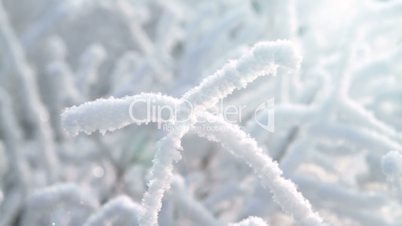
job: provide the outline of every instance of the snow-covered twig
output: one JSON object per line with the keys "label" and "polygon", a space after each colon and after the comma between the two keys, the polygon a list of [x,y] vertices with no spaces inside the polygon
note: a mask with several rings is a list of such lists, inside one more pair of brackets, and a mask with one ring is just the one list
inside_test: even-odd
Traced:
{"label": "snow-covered twig", "polygon": [[84,225],[87,226],[92,226],[107,225],[111,224],[125,226],[131,226],[138,225],[138,217],[142,211],[141,206],[138,204],[133,202],[129,197],[125,196],[121,196],[116,198],[115,198],[103,205],[101,209],[91,216],[87,220]]}
{"label": "snow-covered twig", "polygon": [[256,217],[250,217],[248,218],[243,220],[237,223],[231,224],[228,226],[269,226],[265,221],[260,218]]}
{"label": "snow-covered twig", "polygon": [[35,134],[41,150],[43,154],[43,166],[50,182],[56,180],[57,176],[57,157],[55,153],[55,147],[53,139],[53,134],[49,124],[44,119],[49,118],[48,113],[42,102],[41,103],[39,92],[36,85],[36,81],[34,72],[29,65],[22,47],[19,42],[13,30],[8,21],[8,19],[2,3],[0,1],[0,48],[3,52],[7,53],[10,66],[11,66],[9,73],[13,73],[21,87],[19,95],[23,103],[24,111],[26,119],[32,124],[35,130]]}
{"label": "snow-covered twig", "polygon": [[[298,192],[295,185],[289,180],[282,177],[282,172],[278,165],[269,156],[265,155],[262,149],[258,147],[257,143],[239,128],[236,126],[228,123],[223,120],[208,114],[199,115],[201,122],[215,122],[213,123],[201,123],[195,125],[196,129],[195,130],[199,135],[220,142],[225,147],[229,149],[235,156],[244,161],[253,169],[255,174],[260,178],[262,184],[271,190],[274,196],[274,200],[286,211],[294,216],[297,221],[303,225],[317,226],[324,225],[321,218],[317,213],[313,212],[310,203],[304,198],[302,194]],[[202,128],[212,128],[219,128],[216,130],[207,130],[203,131]]]}
{"label": "snow-covered twig", "polygon": [[[271,189],[276,199],[284,209],[294,215],[296,219],[307,225],[322,225],[322,219],[312,211],[310,205],[296,189],[293,183],[281,177],[281,171],[275,163],[259,149],[255,141],[244,134],[237,129],[214,118],[206,113],[200,116],[200,113],[216,104],[218,100],[222,99],[237,89],[241,89],[260,76],[275,73],[278,67],[292,69],[297,68],[300,59],[289,42],[283,41],[258,43],[244,56],[223,66],[223,68],[204,80],[200,85],[185,93],[181,99],[174,101],[170,98],[158,96],[157,104],[168,103],[171,107],[173,102],[179,103],[179,112],[190,119],[184,123],[173,122],[174,130],[161,140],[155,156],[147,191],[144,196],[142,203],[144,213],[139,220],[141,225],[155,225],[157,221],[157,216],[162,204],[161,200],[165,191],[169,189],[172,178],[173,163],[181,158],[179,151],[181,149],[180,140],[189,129],[193,123],[202,122],[214,122],[224,129],[226,133],[230,133],[231,142],[226,140],[222,133],[215,133],[215,137],[231,149],[238,156],[247,162],[263,180],[263,184]],[[80,131],[90,133],[96,130],[103,132],[124,127],[133,122],[128,113],[128,109],[133,112],[130,105],[134,99],[138,104],[138,99],[143,101],[148,97],[156,98],[155,94],[143,94],[118,100],[114,99],[101,100],[68,109],[63,115],[63,120],[67,130],[75,135]],[[146,116],[143,109],[137,115]],[[156,121],[161,119],[148,119],[143,122]],[[188,109],[187,102],[195,109]],[[199,130],[200,135],[207,135]],[[134,122],[143,123],[140,120]]]}
{"label": "snow-covered twig", "polygon": [[[32,195],[27,201],[25,209],[27,210],[24,214],[22,220],[21,225],[28,226],[28,225],[37,224],[41,222],[44,224],[53,224],[51,223],[60,224],[65,222],[69,222],[72,224],[82,224],[92,211],[99,206],[98,200],[89,193],[83,191],[83,189],[74,184],[58,184],[36,191]],[[66,208],[69,212],[68,216],[65,215]]]}

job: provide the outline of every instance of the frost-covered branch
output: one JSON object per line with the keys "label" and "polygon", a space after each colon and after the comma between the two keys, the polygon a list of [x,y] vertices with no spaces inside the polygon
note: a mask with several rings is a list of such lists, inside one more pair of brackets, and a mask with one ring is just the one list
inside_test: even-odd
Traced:
{"label": "frost-covered branch", "polygon": [[[146,117],[147,110],[145,105],[138,109],[132,109],[132,103],[145,102],[146,99],[158,97],[155,103],[171,106],[179,102],[179,113],[190,116],[190,120],[183,123],[173,122],[174,130],[161,140],[155,156],[147,191],[144,196],[142,202],[144,213],[139,220],[141,225],[155,225],[157,221],[157,214],[160,210],[162,204],[161,200],[165,191],[169,189],[172,178],[173,162],[180,160],[181,139],[191,126],[199,120],[204,121],[215,120],[211,117],[206,117],[198,118],[198,113],[215,105],[218,100],[224,98],[235,90],[243,88],[249,83],[261,76],[274,73],[278,67],[293,69],[298,67],[300,58],[290,43],[286,41],[258,43],[244,56],[238,60],[227,63],[219,71],[202,81],[200,85],[192,89],[183,95],[182,99],[176,100],[172,98],[157,96],[153,94],[142,94],[117,100],[112,98],[97,101],[68,109],[63,115],[63,120],[66,130],[75,135],[80,131],[88,133],[98,130],[103,133],[124,127],[133,122],[128,111],[141,116]],[[282,178],[280,170],[271,159],[263,154],[253,139],[242,139],[243,134],[235,129],[231,137],[235,140],[239,139],[245,141],[233,145],[227,144],[222,140],[229,148],[233,148],[237,145],[245,149],[235,154],[245,160],[255,170],[257,174],[265,179],[263,183],[270,188],[284,209],[295,215],[296,219],[308,224],[321,225],[322,219],[312,211],[310,205],[295,188],[291,182]],[[161,119],[133,120],[138,123],[162,120]],[[224,124],[219,124],[225,128],[234,128]],[[189,109],[184,103],[189,103],[193,109]],[[194,123],[191,115],[196,117]],[[290,206],[286,203],[292,200]],[[266,164],[271,166],[266,168]]]}
{"label": "frost-covered branch", "polygon": [[189,194],[184,183],[183,179],[176,175],[172,184],[173,195],[176,201],[184,212],[189,215],[189,217],[193,219],[201,225],[219,226],[223,226],[223,223],[219,222],[204,205],[197,200]]}
{"label": "frost-covered branch", "polygon": [[256,217],[250,217],[248,218],[243,220],[237,223],[231,224],[228,226],[269,226],[265,221],[260,218]]}
{"label": "frost-covered branch", "polygon": [[115,198],[103,205],[102,208],[88,218],[84,225],[87,226],[95,226],[113,224],[117,224],[123,226],[131,226],[138,225],[138,216],[141,214],[142,210],[141,206],[138,204],[133,202],[129,197],[125,196],[121,196],[116,198]]}
{"label": "frost-covered branch", "polygon": [[41,119],[48,118],[48,113],[40,99],[39,92],[36,86],[36,81],[34,72],[31,68],[26,58],[24,51],[8,21],[8,19],[2,3],[0,1],[0,48],[2,52],[7,53],[8,57],[4,58],[10,66],[8,73],[14,74],[21,88],[19,94],[22,101],[22,105],[24,108],[24,115],[29,122],[33,125],[40,148],[43,154],[44,161],[43,162],[45,170],[48,175],[48,181],[54,181],[57,177],[57,167],[54,166],[57,164],[57,157],[55,153],[55,149],[52,131],[48,123]]}
{"label": "frost-covered branch", "polygon": [[[215,122],[213,123],[201,123],[195,125],[195,130],[199,135],[219,142],[225,147],[229,149],[235,156],[244,161],[251,167],[256,175],[260,178],[263,185],[270,189],[274,196],[274,199],[284,210],[293,215],[298,222],[304,225],[318,226],[323,224],[321,217],[313,211],[310,204],[296,188],[295,184],[288,180],[282,177],[282,172],[277,163],[264,153],[262,149],[258,147],[256,142],[236,126],[228,123],[214,116],[205,114],[199,116],[201,122]],[[218,128],[217,130],[207,131],[210,128]],[[203,127],[208,129],[203,131]]]}
{"label": "frost-covered branch", "polygon": [[297,69],[301,59],[290,42],[286,41],[278,41],[274,42],[265,42],[259,43],[254,46],[243,56],[240,59],[231,61],[223,66],[223,67],[212,75],[203,80],[200,85],[192,89],[183,95],[183,99],[189,101],[194,107],[199,107],[206,109],[215,105],[219,100],[224,98],[230,94],[235,90],[244,88],[249,83],[261,76],[275,74],[278,67],[289,68],[287,69],[293,70]]}
{"label": "frost-covered branch", "polygon": [[[51,224],[53,223],[60,224],[64,222],[76,223],[83,223],[86,218],[99,204],[95,197],[93,197],[90,193],[82,191],[81,188],[74,184],[59,184],[34,192],[31,197],[27,200],[26,207],[26,211],[23,216],[21,225],[27,226],[41,222],[48,222],[44,224]],[[58,215],[54,213],[53,217],[50,217],[49,212],[51,210],[56,212],[59,211]],[[71,213],[66,217],[64,212],[66,209]]]}

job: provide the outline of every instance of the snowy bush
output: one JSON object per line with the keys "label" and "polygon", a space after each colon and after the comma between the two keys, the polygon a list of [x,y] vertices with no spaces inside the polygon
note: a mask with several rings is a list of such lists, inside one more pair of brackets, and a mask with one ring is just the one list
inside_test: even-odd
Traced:
{"label": "snowy bush", "polygon": [[113,225],[169,226],[184,225],[277,226],[297,225],[398,226],[402,220],[402,36],[402,2],[398,0],[381,1],[377,0],[326,1],[322,0],[221,0],[217,1],[171,0],[69,0],[63,1],[41,0],[2,0],[0,8],[0,226]]}

